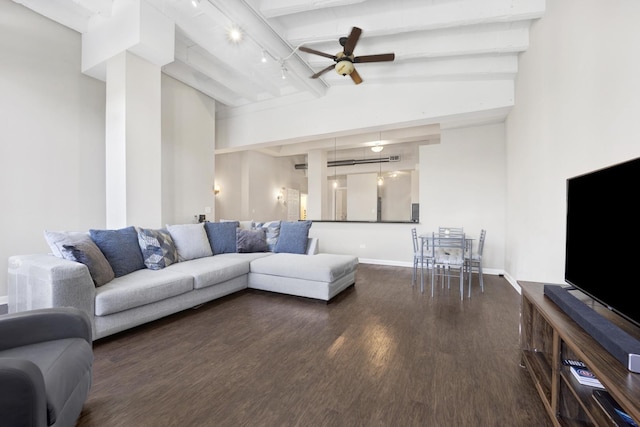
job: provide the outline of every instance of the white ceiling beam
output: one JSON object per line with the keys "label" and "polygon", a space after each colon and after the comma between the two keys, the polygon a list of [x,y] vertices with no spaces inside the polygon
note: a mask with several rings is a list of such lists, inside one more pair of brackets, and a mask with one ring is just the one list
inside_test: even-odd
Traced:
{"label": "white ceiling beam", "polygon": [[[347,35],[353,25],[363,29],[362,37],[388,35],[423,30],[430,30],[499,22],[511,22],[534,19],[542,16],[545,10],[545,0],[463,0],[453,2],[429,2],[409,8],[389,7],[382,9],[367,7],[365,14],[357,7],[342,9],[339,17],[328,17],[324,20],[315,15],[303,16],[297,15],[283,18],[283,26],[288,28],[287,37],[293,45],[321,40],[332,40]],[[389,1],[385,6],[394,5]]]}
{"label": "white ceiling beam", "polygon": [[74,30],[81,33],[87,32],[88,22],[94,11],[86,8],[83,5],[65,0],[13,0],[13,1],[26,7],[37,13]]}
{"label": "white ceiling beam", "polygon": [[325,83],[317,79],[309,79],[310,71],[308,65],[293,53],[293,48],[264,20],[259,15],[254,9],[243,0],[236,0],[232,2],[225,0],[209,0],[207,1],[240,26],[247,35],[262,48],[267,49],[271,57],[281,59],[286,59],[286,66],[290,73],[296,75],[297,79],[291,80],[302,85],[304,89],[313,93],[317,96],[321,96],[325,94],[327,89]]}
{"label": "white ceiling beam", "polygon": [[232,91],[201,73],[194,71],[194,69],[178,60],[163,67],[163,73],[164,73],[182,82],[187,85],[195,88],[219,102],[229,106],[236,107],[248,104],[249,101],[238,96],[236,92]]}
{"label": "white ceiling beam", "polygon": [[357,4],[365,2],[365,0],[317,0],[313,1],[305,0],[264,0],[260,2],[260,11],[266,18],[271,18],[303,12],[314,11],[320,9]]}
{"label": "white ceiling beam", "polygon": [[199,71],[235,91],[242,97],[254,101],[258,101],[258,92],[265,92],[272,96],[279,96],[280,92],[278,87],[271,83],[271,81],[258,74],[247,75],[240,70],[251,70],[252,67],[227,61],[222,57],[214,55],[200,47],[199,43],[190,46],[186,46],[184,38],[180,36],[176,41],[176,55],[180,55],[181,60],[185,63],[191,65]]}

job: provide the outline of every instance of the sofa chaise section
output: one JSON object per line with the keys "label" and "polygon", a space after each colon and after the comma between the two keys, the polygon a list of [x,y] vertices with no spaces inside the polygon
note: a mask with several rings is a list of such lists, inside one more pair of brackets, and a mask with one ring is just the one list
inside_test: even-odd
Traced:
{"label": "sofa chaise section", "polygon": [[271,256],[257,259],[252,261],[249,276],[248,288],[251,288],[329,301],[336,295],[348,287],[355,283],[355,275],[358,263],[357,257],[349,255],[332,254],[322,253],[311,256],[285,253],[278,253]]}

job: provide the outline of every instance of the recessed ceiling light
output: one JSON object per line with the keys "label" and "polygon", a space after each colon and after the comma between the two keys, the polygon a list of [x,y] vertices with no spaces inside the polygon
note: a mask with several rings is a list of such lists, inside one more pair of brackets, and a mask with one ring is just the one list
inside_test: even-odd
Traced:
{"label": "recessed ceiling light", "polygon": [[378,143],[370,148],[373,152],[377,153],[381,152],[384,148],[383,146]]}
{"label": "recessed ceiling light", "polygon": [[242,32],[239,28],[234,26],[235,27],[231,27],[228,31],[228,37],[231,42],[238,43],[242,40],[243,36]]}

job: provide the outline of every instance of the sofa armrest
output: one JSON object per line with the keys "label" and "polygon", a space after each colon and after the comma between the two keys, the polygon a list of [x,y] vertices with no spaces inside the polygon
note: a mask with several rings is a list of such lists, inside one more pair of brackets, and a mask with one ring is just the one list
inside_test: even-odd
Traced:
{"label": "sofa armrest", "polygon": [[30,425],[31,426],[47,426],[47,410],[45,386],[43,376],[39,368],[32,361],[10,358],[0,358],[0,406],[0,417],[3,426],[9,427]]}
{"label": "sofa armrest", "polygon": [[313,255],[318,254],[318,238],[316,237],[309,237],[308,240],[307,245],[307,249],[306,254],[309,255]]}
{"label": "sofa armrest", "polygon": [[95,286],[87,268],[84,264],[71,261],[47,254],[33,254],[12,256],[8,260],[8,308],[10,313],[43,308],[60,307],[75,307],[85,312],[92,319],[95,312]]}
{"label": "sofa armrest", "polygon": [[82,338],[90,344],[92,343],[92,329],[90,317],[82,310],[72,307],[58,307],[26,311],[8,314],[0,316],[0,351],[8,349],[46,341],[50,341],[69,338]]}

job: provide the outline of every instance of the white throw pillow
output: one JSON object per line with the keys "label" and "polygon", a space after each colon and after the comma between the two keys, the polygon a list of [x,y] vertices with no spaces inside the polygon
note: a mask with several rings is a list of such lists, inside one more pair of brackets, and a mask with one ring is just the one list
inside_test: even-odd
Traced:
{"label": "white throw pillow", "polygon": [[195,224],[187,224],[165,225],[170,234],[175,244],[178,253],[179,261],[184,261],[213,255],[211,247],[204,227],[204,223],[199,223]]}

